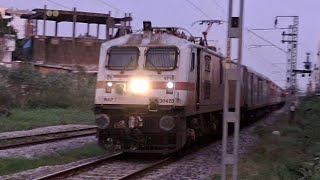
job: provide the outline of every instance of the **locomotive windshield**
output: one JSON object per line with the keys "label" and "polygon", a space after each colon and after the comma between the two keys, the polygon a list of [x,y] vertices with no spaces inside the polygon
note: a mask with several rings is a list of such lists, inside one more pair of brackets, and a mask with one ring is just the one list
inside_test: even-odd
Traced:
{"label": "locomotive windshield", "polygon": [[177,49],[175,48],[149,48],[146,54],[146,63],[145,65],[146,69],[159,71],[164,70],[174,70],[176,66],[177,58]]}
{"label": "locomotive windshield", "polygon": [[118,47],[114,47],[110,49],[109,54],[109,58],[107,68],[111,69],[112,70],[131,70],[136,69],[138,60],[139,52],[138,48]]}

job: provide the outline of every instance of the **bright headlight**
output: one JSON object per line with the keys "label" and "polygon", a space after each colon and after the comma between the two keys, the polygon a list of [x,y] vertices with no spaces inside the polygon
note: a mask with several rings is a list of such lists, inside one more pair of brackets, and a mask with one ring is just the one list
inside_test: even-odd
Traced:
{"label": "bright headlight", "polygon": [[150,85],[148,81],[144,79],[132,79],[129,83],[129,90],[134,93],[145,93],[150,89]]}
{"label": "bright headlight", "polygon": [[173,82],[168,82],[166,86],[167,86],[168,89],[172,89],[174,86]]}

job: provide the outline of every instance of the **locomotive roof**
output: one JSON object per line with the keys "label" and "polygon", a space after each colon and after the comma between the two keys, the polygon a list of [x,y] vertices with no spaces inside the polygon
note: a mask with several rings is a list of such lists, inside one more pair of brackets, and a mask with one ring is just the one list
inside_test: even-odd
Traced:
{"label": "locomotive roof", "polygon": [[129,34],[109,41],[104,43],[103,46],[156,46],[175,46],[179,48],[179,49],[188,48],[191,46],[195,47],[200,48],[210,53],[220,57],[224,57],[222,55],[204,46],[199,45],[193,42],[188,40],[169,33],[152,33],[151,36],[145,36],[145,35],[141,33],[137,33],[135,34]]}
{"label": "locomotive roof", "polygon": [[[102,44],[102,48],[107,49],[108,49],[113,46],[150,46],[156,46],[154,47],[163,46],[175,46],[181,49],[193,47],[199,48],[210,53],[222,58],[224,58],[222,55],[204,46],[195,43],[184,38],[178,37],[169,33],[153,33],[148,36],[143,35],[145,34],[140,33],[136,33],[134,34],[128,34],[115,39],[113,39]],[[258,72],[247,66],[243,65],[242,66],[246,68],[247,68],[250,73],[253,73],[261,78],[274,83],[275,84],[272,80]]]}

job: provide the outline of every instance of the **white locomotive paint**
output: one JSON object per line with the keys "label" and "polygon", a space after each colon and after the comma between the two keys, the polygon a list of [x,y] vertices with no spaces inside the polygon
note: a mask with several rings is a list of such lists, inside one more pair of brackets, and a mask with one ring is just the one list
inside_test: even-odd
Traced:
{"label": "white locomotive paint", "polygon": [[[158,98],[159,105],[168,105],[174,107],[180,106],[185,108],[186,116],[203,113],[218,111],[223,109],[223,68],[223,57],[210,49],[187,40],[167,33],[153,33],[144,36],[141,34],[131,34],[108,41],[102,44],[100,52],[99,69],[97,79],[97,87],[96,91],[95,104],[100,105],[149,105],[150,98]],[[273,83],[267,78],[260,74],[244,66],[242,67],[242,87],[249,87],[242,91],[241,102],[241,107],[247,106],[250,109],[272,104],[276,104],[282,101],[282,89]],[[178,50],[177,69],[170,71],[163,71],[159,74],[155,71],[146,70],[144,67],[145,61],[145,51],[151,47],[176,47]],[[122,47],[136,47],[140,50],[137,69],[129,71],[125,70],[122,75],[120,70],[110,70],[105,67],[108,62],[108,50],[113,46]],[[127,85],[131,78],[138,78],[147,79],[150,84],[161,84],[162,88],[151,88],[148,92],[141,94],[133,94],[129,92],[122,94],[116,93],[114,87],[111,93],[106,93],[105,89],[109,81],[114,85],[117,83],[126,83]],[[197,91],[197,57],[199,57],[200,64],[199,65],[200,77],[199,88]],[[167,94],[166,89],[166,84],[171,81],[174,85],[172,94]],[[230,107],[234,107],[234,97],[230,97]],[[235,84],[230,83],[230,87],[231,91],[235,90]],[[194,54],[194,69],[192,69],[192,58]],[[199,102],[197,102],[197,93],[199,93]],[[231,68],[235,68],[236,65],[232,63]],[[252,83],[249,76],[252,75]]]}
{"label": "white locomotive paint", "polygon": [[[97,81],[100,82],[111,82],[114,84],[119,81],[126,82],[130,81],[130,77],[139,77],[148,79],[151,83],[155,81],[159,83],[163,82],[165,85],[169,82],[177,83],[188,83],[188,73],[184,73],[189,69],[190,50],[189,45],[193,44],[186,40],[167,34],[160,34],[156,37],[150,35],[148,40],[145,38],[141,41],[142,35],[133,34],[131,35],[127,35],[114,40],[109,41],[103,44],[100,52],[99,69]],[[132,94],[128,92],[122,95],[118,94],[113,91],[110,93],[105,93],[105,87],[97,87],[95,101],[96,104],[112,104],[131,105],[135,104],[144,105],[149,105],[149,98],[154,97],[159,98],[159,105],[165,105],[186,106],[188,96],[190,99],[190,94],[185,90],[176,90],[174,85],[174,94],[167,94],[165,89],[151,89],[148,93],[141,95]],[[155,46],[173,46],[177,47],[179,51],[176,70],[170,71],[162,71],[160,75],[155,71],[144,70],[145,57],[144,53],[148,47],[153,47]],[[106,69],[105,66],[108,58],[107,53],[109,48],[115,46],[135,46],[139,48],[140,54],[138,61],[138,68],[133,71],[125,71],[122,75],[119,71]],[[141,42],[140,44],[129,44],[134,39]],[[153,44],[155,38],[158,40],[157,45]],[[192,93],[191,98],[194,96]]]}

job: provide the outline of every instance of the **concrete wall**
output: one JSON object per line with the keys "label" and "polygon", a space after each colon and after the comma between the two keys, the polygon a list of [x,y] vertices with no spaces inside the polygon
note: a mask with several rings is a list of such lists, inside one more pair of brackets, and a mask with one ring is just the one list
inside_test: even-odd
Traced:
{"label": "concrete wall", "polygon": [[36,70],[39,70],[37,71],[44,75],[47,75],[53,73],[59,73],[57,74],[68,73],[72,71],[70,70],[69,70],[58,68],[43,67],[41,66],[34,66]]}
{"label": "concrete wall", "polygon": [[104,40],[93,39],[83,38],[75,38],[75,48],[73,48],[73,42],[72,38],[60,37],[48,37],[44,38],[40,37],[33,37],[33,62],[42,62],[45,64],[57,64],[70,65],[74,64],[83,65],[98,65],[100,49],[101,44]]}
{"label": "concrete wall", "polygon": [[5,45],[3,52],[3,56],[1,60],[0,58],[0,65],[3,66],[8,67],[8,68],[12,67],[12,54],[15,49],[15,38],[14,36],[6,35],[4,38],[4,47]]}

